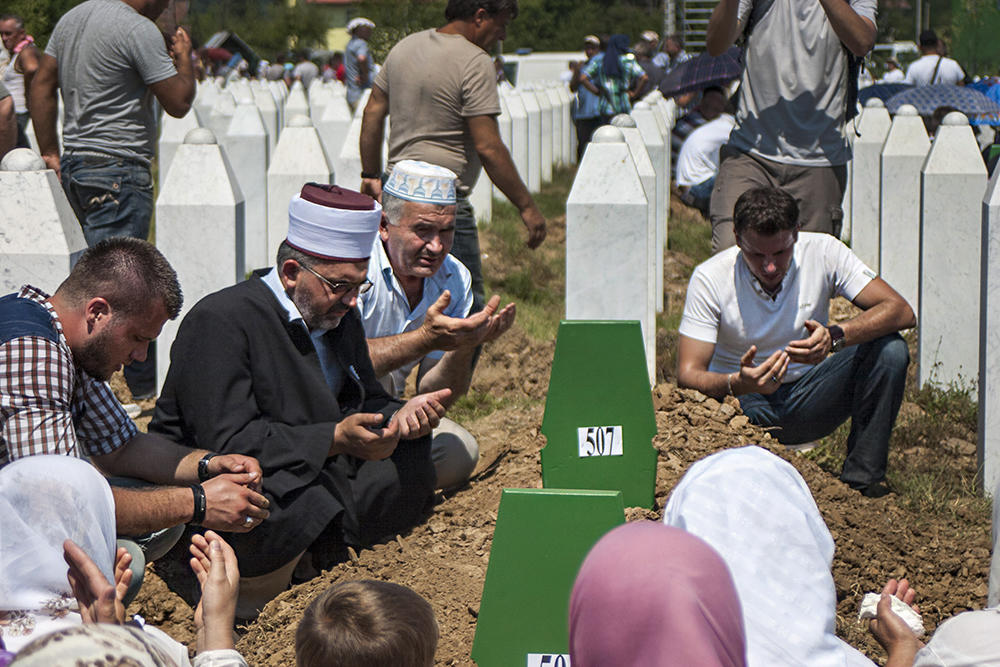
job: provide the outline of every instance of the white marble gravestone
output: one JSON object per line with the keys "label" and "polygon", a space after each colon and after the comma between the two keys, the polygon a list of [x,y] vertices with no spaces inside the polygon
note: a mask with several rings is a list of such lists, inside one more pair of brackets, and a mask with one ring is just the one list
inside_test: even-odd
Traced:
{"label": "white marble gravestone", "polygon": [[264,267],[274,262],[267,255],[267,188],[268,138],[262,117],[256,105],[251,101],[238,105],[223,141],[229,162],[237,178],[245,199],[245,262],[248,270]]}
{"label": "white marble gravestone", "polygon": [[915,107],[903,104],[897,111],[885,141],[881,156],[880,258],[879,271],[881,277],[906,299],[915,312],[919,313],[920,199],[914,194],[920,191],[920,172],[930,146],[925,127]]}
{"label": "white marble gravestone", "polygon": [[277,109],[279,126],[278,135],[286,125],[284,103],[288,92],[285,84],[281,81],[271,81],[265,83],[267,90],[271,95]]}
{"label": "white marble gravestone", "polygon": [[[512,134],[512,121],[504,94],[498,96],[501,111],[497,118],[499,133],[502,141],[511,155],[513,161]],[[494,183],[491,188],[492,192],[492,197],[505,200],[507,198]]]}
{"label": "white marble gravestone", "polygon": [[938,130],[921,173],[921,245],[920,306],[918,355],[919,361],[918,378],[921,388],[928,382],[946,387],[953,383],[975,388],[979,366],[979,330],[974,324],[980,316],[982,205],[987,179],[986,170],[974,135],[965,115],[958,111],[947,114]]}
{"label": "white marble gravestone", "polygon": [[[657,172],[657,178],[662,190],[662,196],[656,200],[657,239],[658,255],[662,266],[662,258],[667,248],[669,227],[670,142],[660,132],[655,112],[647,102],[639,101],[634,106],[631,114],[641,135],[654,168]],[[657,311],[661,312],[663,308],[663,279],[661,270],[658,274]]]}
{"label": "white marble gravestone", "polygon": [[18,291],[22,284],[29,283],[49,293],[53,292],[67,276],[78,258],[87,247],[80,225],[54,171],[48,170],[40,156],[28,148],[20,148],[9,151],[0,163],[0,295]]}
{"label": "white marble gravestone", "polygon": [[520,93],[513,91],[501,94],[506,103],[511,120],[511,142],[508,146],[515,166],[522,180],[528,185],[529,173],[528,145],[529,141],[528,116]]}
{"label": "white marble gravestone", "polygon": [[199,124],[197,115],[192,109],[181,118],[176,118],[164,112],[161,117],[161,128],[158,140],[157,156],[158,162],[158,188],[162,188],[173,158],[179,146],[184,143],[184,138],[190,130],[198,128]]}
{"label": "white marble gravestone", "polygon": [[563,101],[564,117],[564,121],[567,129],[564,135],[564,148],[566,164],[576,164],[576,158],[577,143],[574,120],[572,116],[572,112],[574,97],[565,84],[561,83],[555,88]]}
{"label": "white marble gravestone", "polygon": [[989,578],[987,607],[995,607],[1000,605],[1000,485],[993,492],[992,551],[991,564]]}
{"label": "white marble gravestone", "polygon": [[363,91],[361,96],[358,100],[354,112],[355,117],[361,118],[365,107],[366,106],[371,94],[371,87]]}
{"label": "white marble gravestone", "polygon": [[269,155],[273,153],[282,125],[279,121],[279,111],[274,99],[269,89],[265,86],[252,86],[251,89],[254,102],[260,112],[264,125],[268,135],[268,149]]}
{"label": "white marble gravestone", "polygon": [[209,117],[221,90],[213,79],[207,79],[197,84],[196,94],[193,103],[193,107],[201,127],[209,127]]}
{"label": "white marble gravestone", "polygon": [[[612,125],[620,129],[628,145],[644,188],[649,208],[649,223],[656,233],[656,247],[661,248],[661,234],[664,228],[659,222],[658,213],[663,209],[666,192],[666,183],[660,181],[640,132],[636,126],[635,120],[629,114],[619,114],[612,119]],[[662,251],[655,253],[656,269],[654,275],[654,294],[662,295],[654,300],[657,313],[663,311],[663,265],[664,257]]]}
{"label": "white marble gravestone", "polygon": [[225,154],[208,128],[198,128],[189,132],[183,145],[179,147],[174,162],[156,202],[156,244],[175,270],[184,293],[184,307],[179,318],[164,323],[157,347],[157,386],[161,388],[168,370],[170,348],[180,322],[186,312],[206,295],[244,279],[246,270],[244,231],[245,215],[244,198],[235,174]]}
{"label": "white marble gravestone", "polygon": [[[297,115],[304,115],[308,117],[310,113],[309,103],[301,85],[293,85],[289,92],[287,98],[284,103],[284,115],[285,125],[288,126],[291,118]],[[294,84],[301,84],[297,80]]]}
{"label": "white marble gravestone", "polygon": [[[335,182],[342,187],[357,191],[361,188],[361,168],[360,144],[361,129],[363,120],[361,115],[354,114],[340,150],[333,162]],[[387,118],[383,127],[388,125]],[[388,152],[383,151],[383,156]]]}
{"label": "white marble gravestone", "polygon": [[341,95],[332,94],[325,107],[323,113],[316,127],[324,147],[325,152],[333,167],[333,171],[336,178],[346,174],[346,170],[339,161],[339,157],[344,145],[352,124],[353,118],[345,97]]}
{"label": "white marble gravestone", "polygon": [[267,256],[272,262],[280,243],[286,238],[288,227],[288,206],[293,195],[301,191],[303,185],[309,182],[324,184],[333,183],[333,173],[317,132],[312,126],[308,116],[300,115],[292,118],[280,137],[274,154],[271,158],[267,176],[268,189],[267,244]]}
{"label": "white marble gravestone", "polygon": [[569,130],[569,124],[565,102],[560,94],[557,86],[546,85],[544,89],[553,108],[553,145],[554,163],[560,166],[569,164],[567,153],[569,143],[566,134]]}
{"label": "white marble gravestone", "polygon": [[224,136],[229,126],[236,108],[236,103],[232,93],[228,90],[223,90],[216,99],[209,116],[208,124],[204,126],[211,131],[216,138],[220,138]]}
{"label": "white marble gravestone", "polygon": [[655,231],[648,224],[648,204],[640,178],[621,130],[606,125],[595,132],[579,166],[567,200],[566,229],[566,319],[637,320],[641,323],[650,382],[654,379],[655,349]]}
{"label": "white marble gravestone", "polygon": [[492,220],[492,199],[493,185],[486,172],[485,169],[481,169],[475,184],[471,190],[469,196],[469,200],[474,212],[474,217],[477,223],[489,224]]}
{"label": "white marble gravestone", "polygon": [[859,136],[855,136],[853,147],[852,184],[852,223],[851,248],[860,259],[877,273],[879,272],[879,214],[881,183],[880,174],[880,156],[891,122],[882,100],[873,97],[868,102],[858,125]]}
{"label": "white marble gravestone", "polygon": [[528,90],[527,94],[533,96],[539,107],[540,119],[540,174],[541,182],[546,183],[551,182],[552,178],[553,150],[553,134],[554,126],[552,106],[545,91],[537,87]]}
{"label": "white marble gravestone", "polygon": [[527,172],[522,176],[531,194],[540,192],[542,171],[541,162],[541,111],[536,98],[534,94],[525,91],[520,94],[520,98],[523,103],[527,116],[528,137],[527,142]]}
{"label": "white marble gravestone", "polygon": [[[310,86],[309,100],[311,119],[314,125],[318,127],[319,122],[327,105],[334,95],[332,90],[329,86],[322,84]],[[313,81],[314,85],[319,80],[319,76]]]}
{"label": "white marble gravestone", "polygon": [[[1000,170],[996,170],[989,182],[982,204],[982,228],[983,250],[981,272],[981,296],[979,326],[980,341],[979,346],[978,440],[979,466],[982,471],[983,492],[987,494],[997,492],[994,497],[995,511],[1000,510],[1000,463]],[[1000,593],[1000,560],[995,552],[994,565],[990,577],[990,594]],[[996,519],[994,525],[994,536],[998,536]]]}

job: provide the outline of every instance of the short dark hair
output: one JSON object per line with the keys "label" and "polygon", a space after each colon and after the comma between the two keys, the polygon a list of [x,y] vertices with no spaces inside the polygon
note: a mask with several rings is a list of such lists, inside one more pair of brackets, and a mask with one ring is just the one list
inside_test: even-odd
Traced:
{"label": "short dark hair", "polygon": [[479,9],[484,9],[488,15],[495,16],[507,12],[512,20],[518,16],[518,0],[448,0],[445,12],[445,19],[450,22],[457,20],[470,20]]}
{"label": "short dark hair", "polygon": [[933,29],[928,29],[921,32],[919,36],[919,45],[924,48],[935,47],[939,41],[938,37]]}
{"label": "short dark hair", "polygon": [[363,580],[335,584],[322,593],[307,608],[297,628],[295,641],[296,663],[299,667],[317,667],[329,665],[348,665],[355,667],[429,667],[433,664],[439,633],[431,606],[425,599],[407,587],[383,581]]}
{"label": "short dark hair", "polygon": [[758,187],[746,191],[737,199],[734,209],[734,232],[738,235],[746,231],[751,230],[763,236],[769,236],[784,231],[797,229],[799,224],[799,207],[794,198],[783,189],[772,187]]}
{"label": "short dark hair", "polygon": [[176,273],[161,252],[147,241],[128,237],[114,237],[102,241],[85,251],[68,276],[57,289],[57,293],[72,303],[81,304],[95,297],[101,297],[107,300],[113,310],[129,316],[145,313],[159,301],[164,305],[170,319],[177,318],[183,303],[183,297]]}
{"label": "short dark hair", "polygon": [[18,30],[24,30],[25,25],[23,19],[19,16],[15,14],[8,13],[4,14],[0,14],[0,22],[11,20],[15,21],[15,28]]}
{"label": "short dark hair", "polygon": [[277,266],[280,268],[287,260],[292,259],[304,266],[311,267],[318,261],[318,258],[310,256],[290,246],[286,241],[282,241],[278,249],[276,257]]}

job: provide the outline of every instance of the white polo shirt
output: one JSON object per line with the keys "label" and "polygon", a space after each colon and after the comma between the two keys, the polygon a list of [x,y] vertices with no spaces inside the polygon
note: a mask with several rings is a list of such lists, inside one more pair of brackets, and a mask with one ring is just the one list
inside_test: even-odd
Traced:
{"label": "white polo shirt", "polygon": [[[471,277],[467,268],[450,254],[435,274],[424,280],[423,298],[412,311],[404,291],[395,276],[381,240],[377,236],[370,260],[368,275],[374,286],[367,292],[359,295],[358,306],[367,339],[396,335],[418,329],[422,324],[428,308],[437,301],[443,291],[450,290],[451,300],[444,312],[447,317],[462,318],[467,317],[472,305]],[[393,397],[399,397],[405,388],[406,378],[420,359],[391,372],[378,380]],[[438,350],[428,354],[427,358],[440,359],[444,353]]]}
{"label": "white polo shirt", "polygon": [[932,54],[928,54],[911,63],[906,74],[905,83],[921,86],[936,84],[957,84],[964,80],[965,74],[960,65],[953,59]]}
{"label": "white polo shirt", "polygon": [[[737,246],[730,247],[697,266],[690,280],[679,333],[692,339],[716,344],[708,370],[719,373],[730,373],[739,369],[741,358],[752,344],[758,347],[754,362],[758,364],[793,340],[806,338],[809,334],[803,323],[811,319],[825,325],[828,319],[830,300],[838,295],[853,300],[877,275],[855,256],[848,247],[832,236],[821,233],[799,232],[791,264],[774,299],[765,292],[744,261]],[[795,381],[808,371],[813,365],[790,362],[783,382]]]}

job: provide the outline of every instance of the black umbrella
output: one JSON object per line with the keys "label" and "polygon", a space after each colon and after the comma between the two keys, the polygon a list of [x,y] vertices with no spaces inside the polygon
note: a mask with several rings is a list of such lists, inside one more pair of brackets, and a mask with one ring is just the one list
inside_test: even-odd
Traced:
{"label": "black umbrella", "polygon": [[912,85],[903,83],[878,83],[860,89],[858,92],[858,102],[863,108],[869,99],[876,97],[885,102],[894,95],[905,90],[912,88]]}
{"label": "black umbrella", "polygon": [[665,98],[670,98],[690,91],[699,90],[715,85],[723,85],[740,76],[743,70],[742,49],[734,46],[721,55],[713,57],[706,52],[680,64],[675,68],[660,82],[659,89]]}

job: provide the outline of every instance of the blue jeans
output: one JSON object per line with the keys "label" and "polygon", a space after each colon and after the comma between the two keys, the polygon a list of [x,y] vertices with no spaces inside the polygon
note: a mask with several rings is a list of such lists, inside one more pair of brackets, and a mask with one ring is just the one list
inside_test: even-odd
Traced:
{"label": "blue jeans", "polygon": [[[153,208],[153,188],[150,167],[142,161],[108,155],[65,153],[61,160],[61,172],[62,186],[82,228],[88,246],[92,247],[104,239],[119,236],[148,239]],[[124,367],[125,379],[133,395],[137,397],[154,396],[156,387],[155,348],[151,343],[146,361],[132,363]]]}
{"label": "blue jeans", "polygon": [[459,195],[457,199],[454,240],[450,254],[462,262],[471,273],[471,286],[473,294],[473,305],[469,314],[481,311],[485,304],[485,292],[482,272],[481,257],[478,235],[473,208],[466,196]]}
{"label": "blue jeans", "polygon": [[850,416],[852,423],[847,442],[847,454],[840,478],[854,489],[862,489],[885,479],[890,434],[902,400],[909,357],[906,344],[900,335],[894,333],[831,355],[796,381],[784,384],[772,395],[750,394],[739,397],[742,409],[752,423],[765,427],[778,427],[774,434],[782,444],[804,443],[826,436]]}

